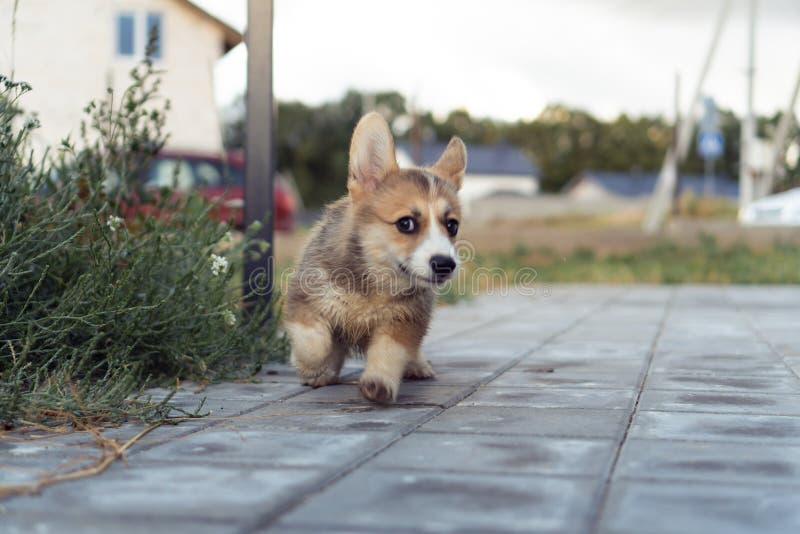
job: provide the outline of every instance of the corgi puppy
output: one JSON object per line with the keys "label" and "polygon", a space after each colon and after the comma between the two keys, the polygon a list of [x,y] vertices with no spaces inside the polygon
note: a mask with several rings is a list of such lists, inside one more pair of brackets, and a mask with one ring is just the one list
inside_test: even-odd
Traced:
{"label": "corgi puppy", "polygon": [[362,353],[367,359],[359,384],[362,395],[372,402],[387,403],[395,400],[403,378],[418,379],[435,378],[434,370],[420,353],[420,347],[429,325],[435,301],[434,287],[448,280],[456,272],[458,261],[454,244],[459,229],[460,207],[457,195],[466,166],[466,147],[458,137],[452,139],[438,161],[432,167],[400,169],[396,161],[394,143],[389,127],[380,114],[373,112],[364,116],[356,126],[350,146],[347,195],[328,206],[304,251],[295,274],[290,282],[285,306],[284,325],[291,342],[291,360],[304,384],[316,387],[337,383],[344,360],[349,353]]}

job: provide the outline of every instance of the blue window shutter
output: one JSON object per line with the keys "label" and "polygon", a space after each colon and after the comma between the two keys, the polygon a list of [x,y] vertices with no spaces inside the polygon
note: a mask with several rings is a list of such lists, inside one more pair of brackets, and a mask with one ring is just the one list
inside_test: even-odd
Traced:
{"label": "blue window shutter", "polygon": [[158,13],[148,13],[146,19],[147,35],[146,36],[148,43],[152,32],[155,32],[156,37],[156,41],[154,44],[154,50],[149,56],[154,59],[161,59],[163,55],[163,33],[162,16]]}
{"label": "blue window shutter", "polygon": [[135,45],[135,36],[134,19],[133,15],[127,14],[122,14],[117,17],[117,54],[124,56],[130,56],[134,55]]}

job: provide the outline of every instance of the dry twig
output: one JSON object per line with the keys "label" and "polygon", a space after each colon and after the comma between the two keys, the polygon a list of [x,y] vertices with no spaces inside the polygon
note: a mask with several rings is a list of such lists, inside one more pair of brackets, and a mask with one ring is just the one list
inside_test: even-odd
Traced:
{"label": "dry twig", "polygon": [[105,438],[98,428],[83,428],[94,436],[95,441],[102,450],[101,456],[88,466],[65,473],[58,473],[59,469],[37,480],[28,483],[9,485],[0,485],[0,499],[6,498],[16,495],[31,495],[36,494],[44,488],[59,483],[94,476],[103,472],[117,459],[124,459],[125,452],[135,443],[154,429],[162,425],[162,423],[157,423],[144,429],[121,445],[117,440]]}

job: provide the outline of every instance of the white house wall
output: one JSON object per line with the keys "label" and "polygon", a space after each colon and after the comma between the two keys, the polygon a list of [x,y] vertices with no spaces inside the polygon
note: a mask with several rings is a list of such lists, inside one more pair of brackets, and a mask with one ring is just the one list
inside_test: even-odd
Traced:
{"label": "white house wall", "polygon": [[129,58],[117,56],[117,13],[130,12],[137,16],[136,39],[145,33],[140,27],[145,12],[158,12],[162,15],[163,35],[163,57],[155,63],[159,69],[164,69],[161,93],[172,101],[166,128],[170,135],[168,146],[178,149],[218,152],[222,147],[221,134],[214,102],[212,74],[213,63],[224,53],[222,29],[176,0],[24,0],[19,2],[13,58],[11,43],[11,19],[14,0],[0,0],[0,73],[10,75],[13,67],[13,79],[30,82],[34,89],[21,103],[26,110],[38,112],[42,125],[34,137],[37,146],[56,145],[67,135],[78,136],[83,107],[91,100],[104,97],[106,87],[111,85],[119,95],[129,83],[128,73],[137,64],[138,56]]}
{"label": "white house wall", "polygon": [[539,189],[538,179],[532,177],[517,175],[495,175],[475,174],[467,173],[464,177],[459,195],[464,201],[468,202],[498,193],[515,193],[520,195],[529,196],[537,194]]}

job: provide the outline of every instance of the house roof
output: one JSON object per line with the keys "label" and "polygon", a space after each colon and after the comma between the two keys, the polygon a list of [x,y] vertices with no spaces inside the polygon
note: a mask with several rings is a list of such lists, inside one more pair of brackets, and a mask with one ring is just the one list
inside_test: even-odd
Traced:
{"label": "house roof", "polygon": [[564,192],[568,192],[574,189],[581,184],[587,182],[592,182],[607,192],[619,196],[632,197],[649,195],[653,191],[657,177],[657,173],[632,173],[601,171],[595,171],[591,170],[582,172],[567,183],[564,187]]}
{"label": "house roof", "polygon": [[225,47],[224,52],[226,53],[243,41],[243,34],[228,24],[192,2],[189,0],[178,0],[179,2],[220,28],[223,33]]}
{"label": "house roof", "polygon": [[[651,194],[655,188],[659,173],[652,172],[644,173],[633,173],[589,170],[579,174],[564,186],[563,190],[566,194],[585,181],[591,181],[609,193],[617,196],[630,197],[646,196]],[[713,183],[712,196],[739,197],[739,183],[726,175],[716,175]],[[681,174],[679,179],[678,194],[688,190],[696,194],[702,194],[705,189],[705,176],[701,174]]]}
{"label": "house roof", "polygon": [[[538,166],[518,148],[506,143],[491,145],[467,144],[467,172],[472,174],[539,176]],[[435,163],[444,151],[447,143],[435,142],[421,144],[421,161],[415,163],[419,165],[431,165]],[[408,141],[397,142],[397,147],[413,157],[413,152]]]}

